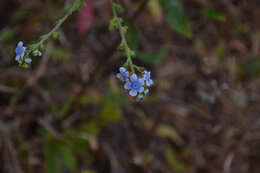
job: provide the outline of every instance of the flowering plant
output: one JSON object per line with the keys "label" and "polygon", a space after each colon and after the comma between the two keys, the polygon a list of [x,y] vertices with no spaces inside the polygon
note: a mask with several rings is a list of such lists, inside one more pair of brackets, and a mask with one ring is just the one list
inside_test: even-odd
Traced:
{"label": "flowering plant", "polygon": [[[123,24],[123,18],[118,17],[118,13],[121,13],[125,10],[111,0],[110,0],[112,8],[113,17],[110,21],[110,25],[109,26],[110,30],[118,29],[121,37],[121,42],[119,46],[120,50],[122,50],[127,58],[125,64],[118,70],[120,71],[116,76],[125,83],[124,88],[129,91],[130,96],[132,96],[138,99],[141,99],[148,94],[149,90],[148,88],[153,84],[153,80],[151,78],[151,72],[147,72],[143,67],[138,66],[133,63],[132,58],[135,57],[135,52],[129,48],[126,37],[128,27]],[[59,28],[72,13],[80,9],[85,6],[84,0],[73,0],[71,7],[63,17],[57,21],[55,27],[48,33],[40,37],[39,42],[29,45],[25,47],[22,41],[17,44],[17,48],[15,49],[16,55],[15,59],[19,64],[20,67],[29,68],[32,62],[32,57],[41,56],[44,49],[44,45],[45,41],[52,37],[56,38],[58,35],[57,31]],[[136,70],[142,76],[138,77]]]}
{"label": "flowering plant", "polygon": [[25,48],[22,41],[19,42],[15,51],[16,53],[16,60],[19,64],[20,68],[21,67],[27,68],[30,67],[32,61],[32,57],[39,56],[40,56],[43,54],[41,53],[44,49],[44,45],[45,41],[49,39],[51,37],[56,38],[58,37],[58,33],[57,31],[60,27],[73,12],[77,11],[83,7],[85,6],[85,4],[83,0],[73,0],[70,8],[67,12],[62,18],[57,21],[55,26],[50,32],[46,34],[41,36],[39,41],[36,43],[29,45],[26,47]]}
{"label": "flowering plant", "polygon": [[[124,25],[123,24],[123,19],[119,17],[117,13],[122,13],[124,10],[121,6],[115,3],[111,0],[110,0],[112,7],[113,14],[113,18],[110,20],[110,24],[109,26],[110,30],[117,29],[118,29],[121,37],[121,42],[118,49],[122,50],[127,58],[125,63],[123,66],[125,67],[120,67],[119,72],[117,76],[121,81],[125,82],[124,87],[127,90],[129,90],[129,95],[134,97],[138,99],[142,99],[147,95],[149,91],[148,87],[149,87],[153,84],[153,80],[151,78],[151,72],[146,71],[143,67],[138,66],[133,63],[132,58],[135,57],[135,52],[129,48],[126,37],[128,27]],[[139,77],[136,73],[136,71],[140,73],[143,76]],[[126,68],[130,69],[130,73],[127,69]]]}

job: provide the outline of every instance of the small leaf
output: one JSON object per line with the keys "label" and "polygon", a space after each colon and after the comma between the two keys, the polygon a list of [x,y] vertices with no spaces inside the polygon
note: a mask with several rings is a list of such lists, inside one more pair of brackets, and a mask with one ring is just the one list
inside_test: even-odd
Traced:
{"label": "small leaf", "polygon": [[111,31],[117,28],[118,27],[117,20],[116,18],[112,18],[109,22],[109,30]]}
{"label": "small leaf", "polygon": [[47,173],[60,173],[60,168],[58,164],[57,155],[56,151],[55,150],[55,146],[54,142],[50,136],[47,136],[45,140],[44,149],[45,164],[46,170]]}
{"label": "small leaf", "polygon": [[150,0],[148,3],[148,8],[150,11],[150,12],[155,20],[156,22],[160,22],[163,18],[163,10],[159,3],[158,4],[158,0]]}
{"label": "small leaf", "polygon": [[161,5],[165,8],[166,12],[166,20],[170,27],[178,33],[184,36],[189,38],[192,36],[192,32],[188,20],[184,14],[183,8],[180,0],[161,0]]}
{"label": "small leaf", "polygon": [[185,164],[184,164],[176,157],[176,153],[172,150],[170,146],[167,146],[164,152],[164,155],[169,165],[170,165],[174,172],[179,173],[188,173],[190,172]]}
{"label": "small leaf", "polygon": [[73,0],[73,11],[77,11],[81,9],[81,8],[85,8],[86,6],[85,2],[83,1],[85,0]]}
{"label": "small leaf", "polygon": [[54,32],[53,34],[52,32],[52,36],[51,34],[52,39],[57,40],[59,37],[59,33],[58,32]]}
{"label": "small leaf", "polygon": [[70,96],[65,104],[61,110],[59,115],[61,119],[65,118],[71,110],[72,106],[76,100],[77,99],[73,96]]}
{"label": "small leaf", "polygon": [[65,145],[60,145],[59,147],[59,151],[62,157],[62,159],[64,163],[65,167],[69,168],[71,171],[75,171],[76,167],[76,159],[71,148],[69,146]]}
{"label": "small leaf", "polygon": [[106,104],[106,105],[103,106],[101,113],[101,121],[103,125],[106,125],[111,123],[115,123],[119,122],[122,118],[122,113],[120,109],[119,108],[119,107],[111,105]]}
{"label": "small leaf", "polygon": [[175,129],[170,126],[166,125],[161,125],[157,128],[156,132],[158,133],[156,134],[162,137],[167,137],[171,139],[175,142],[180,145],[184,143],[183,139],[182,139],[176,131]]}
{"label": "small leaf", "polygon": [[150,65],[154,65],[159,64],[164,57],[165,57],[168,52],[168,47],[166,46],[162,46],[158,51],[151,53],[137,52],[137,58],[144,62],[145,63]]}
{"label": "small leaf", "polygon": [[226,18],[224,15],[216,11],[211,9],[206,8],[202,10],[202,13],[210,19],[215,20],[221,22],[225,22]]}
{"label": "small leaf", "polygon": [[119,14],[124,12],[124,10],[119,4],[113,3],[112,4],[112,5],[116,12],[119,13]]}

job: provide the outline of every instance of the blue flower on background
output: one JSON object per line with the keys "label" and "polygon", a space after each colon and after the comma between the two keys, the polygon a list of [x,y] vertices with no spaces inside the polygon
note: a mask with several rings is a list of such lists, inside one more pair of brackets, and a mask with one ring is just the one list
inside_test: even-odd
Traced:
{"label": "blue flower on background", "polygon": [[143,97],[142,93],[141,95],[140,93],[138,96],[139,99],[142,99]]}
{"label": "blue flower on background", "polygon": [[23,42],[21,40],[18,44],[16,50],[15,48],[16,56],[16,61],[18,61],[22,58],[23,58],[25,53],[26,47],[23,46]]}
{"label": "blue flower on background", "polygon": [[[143,78],[147,86],[151,86],[153,84],[153,80],[149,77],[151,77],[151,72],[144,71],[144,75]],[[149,91],[149,90],[148,89],[148,91]]]}
{"label": "blue flower on background", "polygon": [[145,95],[147,95],[149,91],[149,89],[146,89],[144,92]]}
{"label": "blue flower on background", "polygon": [[135,96],[139,93],[137,92],[142,93],[144,90],[144,86],[143,88],[144,82],[144,80],[139,78],[138,78],[136,74],[132,74],[130,78],[132,80],[128,82],[124,85],[124,87],[125,89],[130,90],[129,93],[131,96]]}
{"label": "blue flower on background", "polygon": [[33,61],[29,58],[26,58],[25,61],[25,62],[29,64]]}
{"label": "blue flower on background", "polygon": [[117,78],[118,78],[123,81],[128,81],[129,73],[124,67],[120,67],[119,71],[121,72],[117,74]]}

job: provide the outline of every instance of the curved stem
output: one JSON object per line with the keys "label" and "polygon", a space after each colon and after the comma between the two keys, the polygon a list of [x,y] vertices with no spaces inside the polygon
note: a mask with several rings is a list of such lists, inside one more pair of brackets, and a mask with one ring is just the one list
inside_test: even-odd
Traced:
{"label": "curved stem", "polygon": [[78,10],[77,6],[80,2],[80,0],[74,0],[74,2],[72,6],[66,14],[60,19],[55,23],[57,23],[53,29],[48,33],[42,36],[39,42],[34,45],[32,49],[32,51],[36,50],[37,49],[48,39],[54,34],[52,33],[55,33],[66,20],[70,15],[72,15],[73,12]]}
{"label": "curved stem", "polygon": [[132,50],[129,47],[127,43],[127,41],[124,31],[123,27],[119,18],[113,5],[113,0],[110,0],[110,1],[112,8],[113,15],[117,23],[119,32],[120,32],[121,40],[122,38],[121,43],[122,45],[125,50],[125,51],[127,58],[126,64],[129,66],[130,66],[132,74],[133,73],[135,73],[134,67],[135,67],[132,61],[132,52],[131,54]]}

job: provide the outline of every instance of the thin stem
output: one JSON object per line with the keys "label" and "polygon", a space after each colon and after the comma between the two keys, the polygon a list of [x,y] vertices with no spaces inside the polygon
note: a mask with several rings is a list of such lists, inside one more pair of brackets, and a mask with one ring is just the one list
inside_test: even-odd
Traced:
{"label": "thin stem", "polygon": [[41,46],[45,41],[51,37],[53,33],[55,33],[66,20],[73,12],[77,10],[76,6],[77,4],[77,0],[75,0],[71,8],[70,9],[62,18],[57,21],[57,23],[53,29],[47,34],[43,35],[40,41],[33,46],[32,51],[33,51],[39,48],[39,46]]}
{"label": "thin stem", "polygon": [[132,51],[129,47],[127,43],[127,41],[124,31],[123,26],[121,24],[120,19],[119,19],[115,9],[114,8],[113,4],[113,0],[110,0],[110,1],[112,8],[113,15],[117,23],[120,34],[122,40],[121,45],[122,43],[124,50],[125,48],[125,51],[127,58],[126,64],[130,66],[132,74],[133,73],[135,73],[134,66],[133,61],[132,63],[131,51]]}

